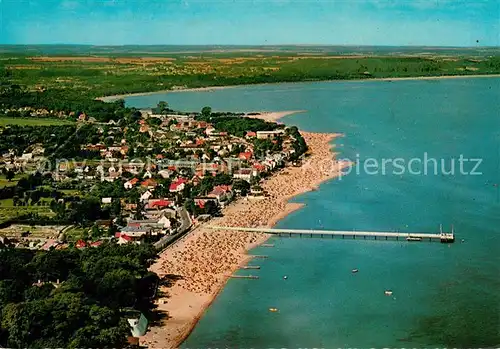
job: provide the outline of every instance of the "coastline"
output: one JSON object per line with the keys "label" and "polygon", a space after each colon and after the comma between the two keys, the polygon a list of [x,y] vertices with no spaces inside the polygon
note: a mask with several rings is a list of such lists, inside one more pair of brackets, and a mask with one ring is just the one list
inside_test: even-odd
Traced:
{"label": "coastline", "polygon": [[194,92],[199,91],[199,92],[210,91],[240,87],[257,86],[263,86],[281,84],[313,83],[328,82],[356,82],[379,81],[395,81],[418,80],[433,80],[450,79],[473,78],[499,78],[500,74],[472,74],[468,75],[455,75],[433,76],[401,77],[396,77],[357,79],[346,79],[324,80],[309,80],[288,82],[284,81],[280,82],[249,84],[230,85],[222,86],[217,86],[194,88],[185,88],[170,90],[160,90],[156,91],[135,93],[104,96],[95,98],[96,100],[100,100],[106,102],[111,102],[128,97],[143,96],[165,93]]}
{"label": "coastline", "polygon": [[[230,275],[243,266],[252,258],[247,252],[266,241],[270,235],[255,233],[211,230],[202,224],[187,235],[163,251],[151,270],[162,276],[173,275],[180,278],[170,287],[162,287],[161,292],[162,296],[158,301],[158,311],[168,312],[168,317],[161,325],[150,328],[146,335],[140,338],[140,343],[151,348],[177,348],[189,336],[196,324],[224,287],[229,279]],[[322,183],[339,175],[348,164],[337,162],[334,157],[333,145],[329,142],[342,135],[301,132],[309,147],[310,154],[301,167],[291,167],[283,169],[265,181],[262,186],[269,196],[262,200],[240,199],[223,209],[224,216],[212,219],[207,225],[231,226],[271,227],[289,214],[301,208],[304,204],[287,202],[293,197],[315,189]],[[276,119],[284,112],[273,114]]]}

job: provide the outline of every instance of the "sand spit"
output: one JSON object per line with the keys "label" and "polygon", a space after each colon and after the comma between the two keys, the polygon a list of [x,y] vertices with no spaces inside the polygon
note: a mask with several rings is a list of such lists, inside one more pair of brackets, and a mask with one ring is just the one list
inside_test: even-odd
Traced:
{"label": "sand spit", "polygon": [[267,180],[262,186],[268,194],[268,198],[261,200],[239,200],[224,209],[224,216],[199,226],[183,238],[162,252],[157,262],[150,269],[162,276],[174,276],[178,279],[172,287],[160,289],[163,295],[159,300],[158,310],[168,312],[169,316],[159,326],[151,327],[147,334],[141,338],[141,344],[153,348],[176,348],[188,336],[203,313],[226,283],[230,275],[251,258],[246,251],[264,242],[269,236],[264,234],[243,232],[210,230],[206,225],[253,227],[270,227],[288,214],[302,207],[302,204],[288,203],[290,198],[308,191],[315,190],[322,182],[340,175],[342,168],[350,165],[335,160],[330,142],[341,134],[323,134],[302,132],[310,149],[310,154],[301,167],[290,167],[282,170]]}

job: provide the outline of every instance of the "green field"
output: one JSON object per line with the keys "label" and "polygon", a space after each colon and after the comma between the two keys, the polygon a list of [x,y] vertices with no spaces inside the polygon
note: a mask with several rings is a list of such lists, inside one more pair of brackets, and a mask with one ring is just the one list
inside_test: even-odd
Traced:
{"label": "green field", "polygon": [[88,238],[89,233],[89,229],[80,227],[72,226],[72,227],[64,231],[64,235],[67,241],[72,242],[74,242],[80,239]]}
{"label": "green field", "polygon": [[5,175],[0,175],[0,188],[12,186],[15,186],[17,183],[24,175],[16,174],[12,180],[10,181],[6,179]]}
{"label": "green field", "polygon": [[[57,119],[53,118],[23,118],[1,117],[0,115],[0,126],[16,125],[23,126],[52,126],[71,125],[75,123],[68,120]],[[0,184],[1,187],[1,181]]]}
{"label": "green field", "polygon": [[496,48],[460,48],[394,47],[284,46],[262,47],[227,47],[216,49],[208,46],[198,47],[181,46],[135,47],[117,48],[113,47],[61,46],[49,46],[40,47],[25,47],[3,46],[0,55],[0,72],[13,83],[36,89],[54,89],[67,91],[73,101],[84,96],[91,98],[108,95],[196,87],[282,82],[360,79],[457,75],[500,74],[500,50]]}
{"label": "green field", "polygon": [[0,224],[11,219],[30,213],[36,213],[42,216],[50,217],[54,217],[55,215],[48,206],[13,206],[12,199],[7,199],[3,200],[0,200]]}

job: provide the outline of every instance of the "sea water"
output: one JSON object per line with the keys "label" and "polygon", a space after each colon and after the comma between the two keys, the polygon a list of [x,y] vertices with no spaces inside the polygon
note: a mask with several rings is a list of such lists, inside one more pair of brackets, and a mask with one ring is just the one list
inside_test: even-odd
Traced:
{"label": "sea water", "polygon": [[[450,346],[463,347],[496,346],[500,343],[500,79],[495,78],[401,81],[359,81],[283,84],[239,87],[220,90],[159,94],[126,98],[128,105],[140,107],[153,106],[160,100],[166,100],[174,110],[200,110],[204,106],[226,111],[257,111],[306,110],[306,112],[286,117],[282,121],[307,131],[344,133],[345,137],[333,141],[340,157],[359,162],[355,170],[341,178],[323,183],[319,190],[302,195],[293,200],[307,205],[277,223],[279,228],[421,232],[438,232],[440,223],[447,232],[453,226],[458,240],[453,244],[421,242],[325,239],[313,238],[271,238],[274,248],[260,247],[250,253],[269,255],[269,259],[257,259],[252,262],[262,268],[250,271],[260,279],[231,279],[182,346],[186,348],[226,347],[266,348],[273,347],[397,347]],[[424,155],[445,165],[435,175],[432,160],[427,175],[395,172],[389,165],[384,174],[371,168],[366,172],[362,166],[368,161],[402,158],[406,165],[412,158],[424,159]],[[473,158],[482,161],[474,174],[460,174],[458,161],[461,156],[470,160],[462,172],[471,172]],[[452,159],[456,166],[454,175],[449,175]],[[388,289],[394,291],[391,297],[383,293]],[[413,172],[423,169],[414,163]]]}

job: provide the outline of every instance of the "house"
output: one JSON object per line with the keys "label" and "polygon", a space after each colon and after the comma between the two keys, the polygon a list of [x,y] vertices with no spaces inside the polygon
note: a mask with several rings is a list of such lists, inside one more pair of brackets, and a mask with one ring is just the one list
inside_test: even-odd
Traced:
{"label": "house", "polygon": [[103,241],[101,240],[100,240],[90,243],[90,246],[93,247],[98,247],[103,244]]}
{"label": "house", "polygon": [[195,198],[194,201],[195,205],[202,209],[204,209],[207,201],[213,200],[215,199],[201,198]]}
{"label": "house", "polygon": [[252,165],[253,171],[253,176],[257,176],[267,171],[267,167],[264,165],[260,163],[255,163]]}
{"label": "house", "polygon": [[125,204],[125,210],[130,211],[136,210],[137,208],[137,204],[133,203],[129,203]]}
{"label": "house", "polygon": [[226,201],[224,200],[230,199],[232,193],[231,188],[233,188],[229,185],[219,185],[215,187],[214,188],[211,192],[207,194],[207,197],[214,198],[220,203],[222,201]]}
{"label": "house", "polygon": [[275,130],[273,131],[257,131],[256,134],[257,138],[260,139],[272,139],[278,136],[281,136],[285,134],[285,131],[283,130]]}
{"label": "house", "polygon": [[264,191],[263,191],[262,187],[258,186],[253,186],[250,191],[251,195],[256,196],[260,196],[264,195]]}
{"label": "house", "polygon": [[140,197],[140,201],[143,202],[147,201],[154,195],[150,192],[152,191],[147,190],[147,191],[143,193]]}
{"label": "house", "polygon": [[167,170],[160,170],[158,173],[161,177],[165,179],[170,177],[171,173],[171,171]]}
{"label": "house", "polygon": [[171,223],[170,219],[165,216],[163,216],[158,220],[158,224],[162,224],[165,229],[169,229],[171,227]]}
{"label": "house", "polygon": [[239,154],[238,159],[246,161],[249,161],[252,157],[252,152],[243,152]]}
{"label": "house", "polygon": [[246,138],[253,138],[257,136],[256,132],[251,131],[247,131],[246,134]]}
{"label": "house", "polygon": [[144,173],[143,178],[150,178],[148,179],[152,178],[152,173],[148,170]]}
{"label": "house", "polygon": [[[59,243],[58,241],[51,239],[50,239],[40,248],[43,250],[47,251],[51,248],[53,247],[55,248]],[[0,238],[1,240],[1,236]]]}
{"label": "house", "polygon": [[250,183],[253,176],[253,170],[249,168],[244,168],[242,169],[241,169],[234,171],[233,176],[234,179],[241,179],[246,181]]}
{"label": "house", "polygon": [[132,189],[139,181],[139,179],[135,178],[132,179],[124,183],[124,188],[127,189]]}
{"label": "house", "polygon": [[185,185],[187,182],[187,180],[183,178],[179,178],[174,182],[170,184],[169,191],[172,192],[178,192],[182,191],[185,187]]}
{"label": "house", "polygon": [[131,332],[133,337],[138,337],[143,336],[146,332],[148,325],[148,321],[145,316],[141,313],[137,312],[139,314],[132,316],[127,316],[127,320],[129,324]]}
{"label": "house", "polygon": [[87,247],[87,243],[84,241],[80,239],[81,240],[79,240],[75,243],[75,247],[79,249],[81,249]]}
{"label": "house", "polygon": [[153,179],[150,178],[145,180],[141,183],[141,186],[150,189],[154,189],[159,184]]}
{"label": "house", "polygon": [[211,127],[207,127],[205,130],[205,134],[207,135],[210,135],[215,132],[215,128],[210,126]]}
{"label": "house", "polygon": [[117,243],[121,245],[121,244],[125,244],[129,243],[134,242],[134,239],[131,237],[125,234],[120,233],[116,233],[115,236],[115,238],[119,238],[118,239]]}
{"label": "house", "polygon": [[112,202],[112,198],[110,197],[106,197],[101,199],[102,204],[111,204]]}
{"label": "house", "polygon": [[136,240],[141,240],[139,239],[151,233],[152,228],[145,225],[140,224],[136,224],[137,226],[133,225],[129,225],[121,229],[119,233],[124,234]]}
{"label": "house", "polygon": [[150,200],[150,202],[148,204],[148,208],[150,208],[155,209],[153,208],[161,209],[166,208],[173,205],[174,203],[173,201],[163,200],[165,199],[161,199],[159,200]]}

